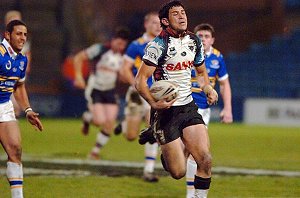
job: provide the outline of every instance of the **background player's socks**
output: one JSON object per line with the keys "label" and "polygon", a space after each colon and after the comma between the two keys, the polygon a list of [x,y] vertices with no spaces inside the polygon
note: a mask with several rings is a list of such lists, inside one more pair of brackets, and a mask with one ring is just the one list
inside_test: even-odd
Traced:
{"label": "background player's socks", "polygon": [[6,170],[7,178],[8,180],[10,185],[12,198],[23,198],[23,175],[22,164],[15,163],[11,162],[7,162],[7,172]]}
{"label": "background player's socks", "polygon": [[145,143],[145,160],[144,173],[144,177],[143,175],[144,180],[151,182],[156,182],[158,181],[158,177],[153,174],[155,165],[155,163],[158,151],[158,145],[157,143],[151,144],[147,143],[146,145]]}
{"label": "background player's socks", "polygon": [[87,111],[86,110],[83,114],[82,119],[83,117],[84,122],[86,122],[90,123],[92,121],[92,117],[93,117],[91,112]]}
{"label": "background player's socks", "polygon": [[188,157],[187,163],[186,180],[187,193],[186,196],[188,198],[193,198],[195,193],[194,183],[194,179],[197,169],[197,165],[195,161],[189,158]]}
{"label": "background player's socks", "polygon": [[95,159],[99,158],[99,153],[102,147],[107,144],[108,140],[110,139],[110,135],[106,134],[102,129],[100,132],[98,132],[96,140],[96,143],[92,150],[92,152],[90,154],[90,158],[94,158]]}
{"label": "background player's socks", "polygon": [[92,113],[88,111],[85,111],[82,116],[83,124],[81,130],[81,132],[85,135],[87,135],[89,132],[89,127],[92,120]]}
{"label": "background player's socks", "polygon": [[195,175],[194,183],[195,193],[194,197],[197,198],[207,198],[208,191],[210,186],[211,180],[211,178],[202,178],[198,176]]}

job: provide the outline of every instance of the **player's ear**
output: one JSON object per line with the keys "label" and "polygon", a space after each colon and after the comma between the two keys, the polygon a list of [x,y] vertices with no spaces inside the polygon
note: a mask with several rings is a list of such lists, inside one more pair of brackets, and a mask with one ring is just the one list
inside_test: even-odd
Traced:
{"label": "player's ear", "polygon": [[213,45],[215,41],[215,37],[212,37],[212,45]]}
{"label": "player's ear", "polygon": [[10,33],[7,31],[5,31],[4,36],[4,37],[8,42],[10,39]]}
{"label": "player's ear", "polygon": [[169,26],[169,22],[167,18],[162,18],[161,21],[165,26]]}

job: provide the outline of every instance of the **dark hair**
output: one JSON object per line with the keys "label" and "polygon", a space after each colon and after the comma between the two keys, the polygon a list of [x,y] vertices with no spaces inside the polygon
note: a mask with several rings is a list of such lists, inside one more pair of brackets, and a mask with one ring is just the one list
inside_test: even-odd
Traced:
{"label": "dark hair", "polygon": [[194,32],[195,34],[199,31],[203,30],[211,32],[213,38],[214,36],[215,31],[213,26],[207,23],[203,23],[198,25],[194,28]]}
{"label": "dark hair", "polygon": [[12,33],[14,29],[14,26],[22,25],[23,26],[27,27],[27,26],[23,21],[19,20],[13,20],[9,22],[6,27],[6,31],[10,33]]}
{"label": "dark hair", "polygon": [[129,40],[130,32],[128,28],[126,27],[120,27],[116,28],[116,29],[114,33],[113,38],[120,38],[125,40]]}
{"label": "dark hair", "polygon": [[165,18],[169,19],[169,10],[174,7],[180,7],[184,8],[183,4],[180,2],[182,1],[174,0],[172,1],[171,1],[163,5],[163,6],[159,11],[159,17],[162,28],[165,29],[168,27],[166,26],[162,23],[162,19]]}

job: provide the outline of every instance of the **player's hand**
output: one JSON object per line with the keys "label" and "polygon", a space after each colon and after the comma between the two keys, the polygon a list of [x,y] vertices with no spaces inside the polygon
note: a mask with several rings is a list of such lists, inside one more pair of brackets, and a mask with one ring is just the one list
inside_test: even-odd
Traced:
{"label": "player's hand", "polygon": [[220,118],[222,123],[229,124],[233,122],[233,119],[232,112],[227,110],[223,109],[220,114]]}
{"label": "player's hand", "polygon": [[76,77],[74,81],[74,85],[75,87],[80,89],[84,89],[86,86],[85,79],[84,81],[83,77]]}
{"label": "player's hand", "polygon": [[218,93],[213,89],[212,89],[208,92],[207,97],[207,102],[210,106],[211,105],[217,104],[218,100]]}
{"label": "player's hand", "polygon": [[154,102],[150,104],[153,109],[160,110],[166,109],[170,108],[177,99],[176,98],[170,101],[168,101],[165,99],[159,100]]}
{"label": "player's hand", "polygon": [[39,115],[39,114],[33,111],[30,111],[26,113],[26,117],[29,122],[38,130],[41,131],[43,130],[43,126],[41,122],[38,117]]}

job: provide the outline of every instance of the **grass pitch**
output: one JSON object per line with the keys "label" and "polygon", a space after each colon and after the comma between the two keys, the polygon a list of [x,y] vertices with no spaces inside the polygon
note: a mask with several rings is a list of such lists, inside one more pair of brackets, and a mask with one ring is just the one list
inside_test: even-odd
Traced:
{"label": "grass pitch", "polygon": [[[212,123],[209,127],[209,131],[211,143],[211,149],[213,156],[213,166],[224,166],[250,168],[255,168],[281,170],[300,170],[300,128],[267,127],[265,126],[248,126],[241,124],[224,125],[216,123]],[[83,136],[80,132],[81,120],[67,119],[62,120],[56,119],[43,119],[44,128],[44,132],[37,132],[24,120],[20,121],[23,143],[22,141],[24,155],[29,155],[34,157],[61,158],[76,158],[85,159],[95,142],[96,132],[99,130],[92,126],[89,136]],[[137,161],[142,162],[144,159],[144,147],[138,144],[137,141],[129,142],[124,139],[122,135],[116,136],[112,135],[111,139],[101,152],[101,159],[117,161]],[[3,152],[0,148],[0,154]]]}
{"label": "grass pitch", "polygon": [[[171,177],[162,177],[159,183],[144,183],[141,179],[134,177],[99,177],[95,176],[83,177],[67,177],[40,176],[36,177],[25,177],[24,190],[25,197],[36,198],[56,198],[60,197],[69,198],[92,198],[97,197],[101,198],[110,197],[114,198],[135,197],[166,197],[179,198],[185,197],[185,184],[183,179],[178,181],[170,178]],[[236,197],[242,198],[249,197],[300,197],[300,183],[299,178],[267,177],[263,176],[259,177],[245,176],[214,176],[209,194],[209,198]],[[2,198],[10,198],[10,192],[8,184],[5,178],[0,178],[0,194]]]}
{"label": "grass pitch", "polygon": [[[257,126],[248,126],[241,124],[224,125],[212,123],[209,128],[213,158],[213,166],[222,166],[282,170],[300,171],[300,128],[292,128]],[[156,184],[149,184],[136,177],[109,177],[97,176],[77,177],[37,176],[25,177],[25,196],[34,198],[66,197],[185,197],[185,183],[184,179],[177,181],[167,177],[161,177],[161,181]],[[36,131],[24,120],[20,120],[23,143],[23,154],[37,158],[75,158],[84,159],[94,144],[97,129],[92,126],[89,136],[82,136],[80,132],[81,121],[73,119],[43,119],[45,131],[40,133]],[[300,178],[273,177],[259,176],[222,176],[214,175],[209,197],[300,197]],[[136,141],[128,142],[121,136],[113,136],[101,153],[101,159],[117,161],[121,160],[143,162],[144,149]],[[5,178],[0,176],[0,197],[10,197],[9,187]],[[0,148],[0,155],[4,156],[4,152]],[[3,162],[0,166],[6,166]]]}

